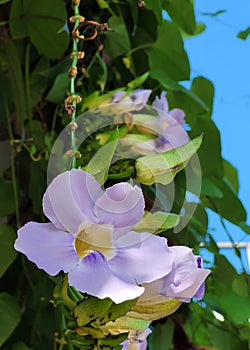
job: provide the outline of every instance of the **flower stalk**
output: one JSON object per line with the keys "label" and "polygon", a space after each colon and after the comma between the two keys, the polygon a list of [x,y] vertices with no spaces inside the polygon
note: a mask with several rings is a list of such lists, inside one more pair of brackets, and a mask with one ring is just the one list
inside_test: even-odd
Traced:
{"label": "flower stalk", "polygon": [[75,88],[75,82],[77,75],[77,65],[78,59],[82,59],[84,56],[84,52],[78,52],[78,42],[79,40],[75,34],[75,32],[78,27],[80,23],[84,21],[84,17],[79,14],[79,8],[80,0],[72,0],[72,5],[74,12],[74,16],[70,17],[70,22],[74,24],[74,28],[72,32],[72,39],[73,43],[72,52],[70,56],[72,60],[71,66],[69,70],[70,88],[70,92],[69,96],[65,100],[65,108],[68,116],[71,120],[70,126],[71,144],[71,150],[70,154],[72,157],[72,168],[76,168],[76,160],[79,155],[76,155],[75,132],[77,126],[75,121],[76,117],[76,105],[81,102],[81,96],[76,95]]}

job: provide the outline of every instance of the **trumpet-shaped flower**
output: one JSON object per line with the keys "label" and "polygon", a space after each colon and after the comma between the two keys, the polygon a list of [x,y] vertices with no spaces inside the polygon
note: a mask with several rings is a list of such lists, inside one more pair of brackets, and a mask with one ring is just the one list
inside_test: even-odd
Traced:
{"label": "trumpet-shaped flower", "polygon": [[202,261],[200,257],[193,254],[190,248],[182,246],[175,246],[169,248],[174,255],[173,266],[171,272],[162,278],[145,285],[145,291],[142,296],[138,300],[138,302],[142,302],[159,299],[163,302],[165,300],[175,299],[184,302],[190,302],[191,298],[196,297],[199,301],[203,297],[205,289],[204,282],[206,278],[209,274],[210,270],[202,268]]}
{"label": "trumpet-shaped flower", "polygon": [[165,275],[171,271],[173,259],[173,254],[167,244],[166,239],[145,232],[139,233],[130,230],[144,215],[144,201],[142,192],[139,187],[124,183],[115,184],[104,192],[93,176],[81,170],[72,169],[57,176],[48,187],[43,197],[43,209],[50,222],[46,223],[29,222],[18,231],[18,237],[15,243],[15,248],[26,255],[28,259],[52,276],[58,274],[61,270],[68,274],[68,283],[80,291],[102,298],[108,297],[117,303],[140,296],[144,290],[141,284],[148,283]]}
{"label": "trumpet-shaped flower", "polygon": [[[158,136],[157,138],[144,142],[136,144],[136,149],[142,154],[147,155],[165,152],[177,147],[181,146],[185,144],[189,141],[188,135],[184,128],[185,121],[184,120],[185,114],[183,110],[176,108],[169,111],[168,102],[166,98],[166,93],[162,92],[159,98],[157,96],[151,106],[158,109],[158,117],[149,118],[141,123],[142,125],[138,124],[137,128],[142,132],[157,134]],[[140,122],[140,121],[137,116],[137,121]]]}
{"label": "trumpet-shaped flower", "polygon": [[130,111],[135,110],[137,111],[142,109],[146,104],[151,93],[151,89],[137,89],[129,95],[126,96],[126,92],[124,91],[119,91],[115,93],[112,97],[112,98],[111,102],[116,104],[115,109],[114,109],[116,113],[125,113]]}

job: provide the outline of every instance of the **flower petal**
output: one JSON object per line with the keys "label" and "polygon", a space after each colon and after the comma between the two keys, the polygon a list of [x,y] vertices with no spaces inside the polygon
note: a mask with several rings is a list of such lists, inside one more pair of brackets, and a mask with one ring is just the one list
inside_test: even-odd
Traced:
{"label": "flower petal", "polygon": [[143,195],[141,189],[137,186],[133,186],[125,182],[116,184],[108,188],[104,194],[95,202],[94,212],[98,218],[100,223],[109,223],[113,224],[115,228],[128,228],[128,230],[132,227],[137,223],[138,223],[144,214],[144,200]]}
{"label": "flower petal", "polygon": [[147,233],[139,233],[131,231],[117,239],[116,243],[117,245],[117,255],[107,262],[111,269],[117,276],[122,276],[123,279],[137,284],[148,283],[160,278],[164,276],[170,272],[172,268],[173,254],[167,246],[167,239]]}
{"label": "flower petal", "polygon": [[103,193],[98,183],[93,176],[81,170],[73,169],[71,171],[67,171],[57,176],[49,186],[44,194],[43,203],[43,209],[45,214],[56,227],[60,229],[64,228],[64,230],[74,234],[78,231],[79,225],[85,220],[95,222],[97,220],[93,212],[94,203]]}
{"label": "flower petal", "polygon": [[191,249],[187,247],[176,246],[174,247],[170,247],[170,249],[174,254],[174,258],[173,271],[169,275],[164,277],[164,285],[162,294],[168,297],[171,297],[185,302],[189,302],[192,297],[197,293],[199,294],[198,297],[202,297],[202,288],[199,293],[200,288],[209,274],[211,270],[199,268],[197,265],[197,258],[193,254]]}
{"label": "flower petal", "polygon": [[18,231],[18,237],[15,243],[15,249],[25,254],[29,260],[35,263],[39,268],[44,270],[49,274],[53,276],[61,271],[68,272],[75,267],[79,259],[75,251],[73,243],[74,237],[68,233],[58,230],[50,223],[43,223],[29,222],[20,229]]}
{"label": "flower petal", "polygon": [[184,117],[185,119],[185,112],[182,110],[178,108],[175,108],[169,112],[170,116],[176,120],[178,124],[181,124],[179,125],[183,126],[185,122]]}
{"label": "flower petal", "polygon": [[158,108],[160,110],[168,114],[169,109],[168,102],[166,97],[166,93],[165,91],[161,92],[161,93],[160,97],[156,96],[156,97],[152,104],[152,107]]}
{"label": "flower petal", "polygon": [[90,294],[95,296],[101,299],[108,297],[112,299],[116,303],[120,303],[126,300],[134,299],[143,293],[144,289],[145,288],[137,286],[135,283],[129,283],[123,280],[121,274],[121,278],[115,275],[110,269],[105,258],[101,253],[95,251],[90,254],[79,262],[79,265],[73,270],[69,272],[69,284],[73,286],[81,292]]}

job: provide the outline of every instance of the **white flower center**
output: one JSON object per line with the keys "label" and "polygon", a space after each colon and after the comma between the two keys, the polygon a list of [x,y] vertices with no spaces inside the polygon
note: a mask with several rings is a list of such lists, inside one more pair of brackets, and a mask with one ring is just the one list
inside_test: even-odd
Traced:
{"label": "white flower center", "polygon": [[93,251],[98,251],[104,255],[108,259],[114,257],[116,252],[112,237],[113,229],[113,224],[97,224],[88,222],[84,222],[84,223],[80,225],[78,232],[76,236],[74,244],[75,244],[75,249],[80,259],[84,258]]}

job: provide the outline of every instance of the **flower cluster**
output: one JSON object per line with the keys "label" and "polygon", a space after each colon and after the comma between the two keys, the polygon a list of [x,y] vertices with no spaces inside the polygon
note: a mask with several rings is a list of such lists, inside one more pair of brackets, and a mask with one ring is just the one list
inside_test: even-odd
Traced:
{"label": "flower cluster", "polygon": [[68,273],[69,284],[73,286],[80,291],[97,297],[101,299],[109,297],[116,303],[139,297],[143,300],[161,296],[188,302],[194,296],[201,298],[203,294],[202,284],[210,271],[202,269],[200,257],[195,257],[190,249],[185,247],[168,247],[166,239],[146,232],[136,232],[132,229],[140,220],[144,213],[144,201],[142,192],[140,188],[126,183],[118,183],[109,188],[104,192],[93,176],[81,170],[72,169],[57,176],[44,193],[43,206],[44,212],[51,222],[45,223],[29,222],[18,231],[18,237],[15,243],[15,248],[24,254],[40,268],[45,270],[49,274],[54,276],[61,271]]}
{"label": "flower cluster", "polygon": [[[133,121],[137,128],[140,134],[147,135],[154,135],[158,137],[150,138],[143,142],[137,141],[133,148],[141,154],[146,155],[165,152],[185,144],[190,140],[185,129],[185,112],[178,108],[176,108],[169,110],[168,102],[166,96],[166,92],[162,91],[160,97],[156,97],[151,106],[157,110],[157,116],[141,114],[137,114],[133,115]],[[125,113],[129,111],[137,111],[142,110],[145,106],[151,93],[151,90],[139,89],[127,96],[124,91],[120,91],[114,94],[111,101],[116,104],[115,113]]]}

